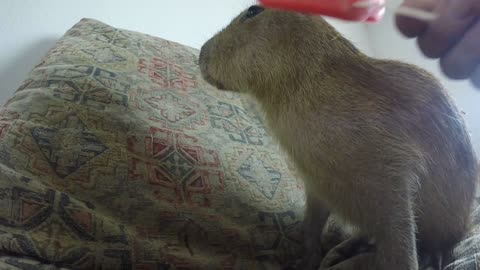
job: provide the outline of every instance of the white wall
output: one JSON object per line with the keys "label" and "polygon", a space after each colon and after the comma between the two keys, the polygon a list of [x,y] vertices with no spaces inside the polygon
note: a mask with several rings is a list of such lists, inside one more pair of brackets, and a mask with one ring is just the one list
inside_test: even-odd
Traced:
{"label": "white wall", "polygon": [[389,9],[385,18],[381,23],[370,25],[367,27],[371,46],[373,53],[376,57],[383,58],[395,59],[418,65],[431,72],[439,78],[452,96],[458,105],[466,114],[465,116],[470,133],[471,132],[474,145],[480,155],[480,91],[474,89],[472,85],[467,81],[454,81],[447,78],[441,73],[438,62],[424,57],[420,52],[415,41],[403,38],[397,30],[394,23],[393,10],[400,4],[400,0],[389,0]]}
{"label": "white wall", "polygon": [[[47,50],[74,24],[84,17],[93,18],[117,27],[141,32],[175,41],[198,48],[210,37],[224,26],[243,9],[254,3],[254,0],[136,0],[132,1],[122,0],[84,0],[80,1],[64,0],[0,0],[0,104],[3,104],[23,80],[32,67],[38,63]],[[362,25],[333,22],[337,26],[361,48],[370,53],[366,32],[366,28]]]}
{"label": "white wall", "polygon": [[366,25],[358,23],[353,22],[349,22],[328,18],[326,18],[328,22],[334,26],[340,33],[347,38],[358,48],[368,55],[373,56],[374,54],[373,48],[371,46],[369,37]]}

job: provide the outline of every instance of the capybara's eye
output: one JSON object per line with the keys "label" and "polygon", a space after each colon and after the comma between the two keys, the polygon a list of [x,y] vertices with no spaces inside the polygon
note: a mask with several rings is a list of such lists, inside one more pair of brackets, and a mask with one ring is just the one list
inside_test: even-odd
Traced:
{"label": "capybara's eye", "polygon": [[247,18],[251,18],[257,15],[263,11],[264,11],[264,8],[260,6],[254,5],[248,9],[248,10],[245,16]]}

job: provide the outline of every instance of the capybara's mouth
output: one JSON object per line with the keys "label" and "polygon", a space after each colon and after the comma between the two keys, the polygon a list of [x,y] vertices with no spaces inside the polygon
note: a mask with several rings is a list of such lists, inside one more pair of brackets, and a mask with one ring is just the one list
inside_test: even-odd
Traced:
{"label": "capybara's mouth", "polygon": [[212,41],[210,39],[207,43],[202,46],[199,57],[198,62],[200,68],[201,74],[205,81],[212,85],[220,90],[226,90],[224,86],[220,81],[213,78],[210,74],[208,70],[208,63],[210,60],[209,48],[208,44]]}
{"label": "capybara's mouth", "polygon": [[212,77],[208,76],[209,77],[204,77],[207,82],[215,87],[220,90],[226,90],[226,89],[222,83],[218,81],[213,79]]}
{"label": "capybara's mouth", "polygon": [[212,77],[207,70],[207,65],[204,61],[200,60],[200,66],[201,74],[204,80],[213,86],[219,89],[220,90],[226,90],[223,84],[217,80]]}

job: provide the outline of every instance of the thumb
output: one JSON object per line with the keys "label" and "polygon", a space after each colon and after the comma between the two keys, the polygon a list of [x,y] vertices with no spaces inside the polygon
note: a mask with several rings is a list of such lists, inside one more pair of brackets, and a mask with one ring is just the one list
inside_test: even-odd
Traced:
{"label": "thumb", "polygon": [[[428,25],[426,22],[400,15],[396,15],[396,24],[401,33],[410,38],[416,37],[422,34],[426,29]],[[438,0],[405,0],[402,5],[408,7],[423,10],[428,12],[432,12],[435,8],[438,3]],[[475,0],[468,0],[471,1],[475,1],[480,2]],[[455,0],[460,1],[461,0]]]}
{"label": "thumb", "polygon": [[[469,10],[468,15],[475,16],[479,16],[480,14],[480,0],[471,0],[463,1],[457,0],[458,4],[461,5],[461,4],[465,5],[467,10]],[[466,2],[464,3],[462,2]]]}

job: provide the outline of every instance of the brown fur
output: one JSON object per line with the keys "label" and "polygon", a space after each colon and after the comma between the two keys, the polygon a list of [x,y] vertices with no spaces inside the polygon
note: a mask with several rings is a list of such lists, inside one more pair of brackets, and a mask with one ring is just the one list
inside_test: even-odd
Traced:
{"label": "brown fur", "polygon": [[[253,17],[247,19],[244,11],[231,24],[204,45],[200,57],[200,66],[205,79],[220,88],[249,94],[256,98],[264,108],[269,126],[283,148],[288,152],[303,176],[307,194],[307,227],[307,232],[318,233],[324,216],[317,214],[321,203],[359,229],[361,233],[376,240],[376,256],[365,256],[364,269],[393,270],[418,270],[416,236],[420,247],[435,252],[447,248],[460,239],[468,228],[477,175],[477,162],[462,117],[439,82],[425,71],[414,66],[398,62],[373,59],[363,54],[322,19],[300,14],[267,9]],[[308,265],[312,269],[319,265]]]}

